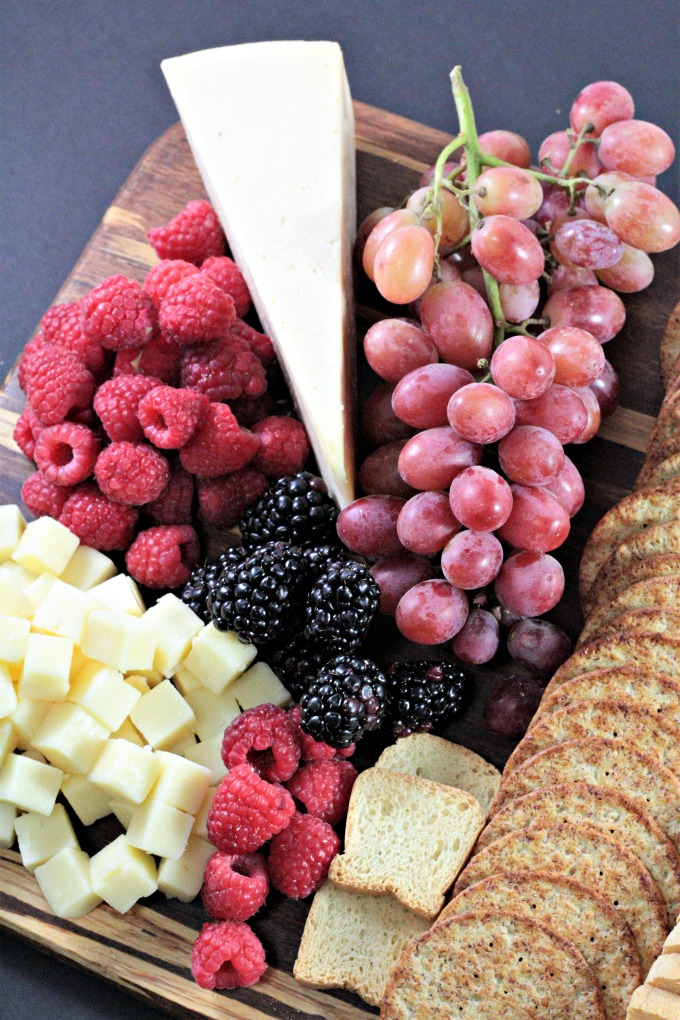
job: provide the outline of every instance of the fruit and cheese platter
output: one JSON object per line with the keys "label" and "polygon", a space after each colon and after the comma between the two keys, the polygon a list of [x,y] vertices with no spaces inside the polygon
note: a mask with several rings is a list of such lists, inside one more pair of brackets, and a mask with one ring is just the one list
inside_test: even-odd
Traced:
{"label": "fruit and cheese platter", "polygon": [[533,159],[525,139],[499,124],[479,134],[461,68],[452,70],[452,132],[447,134],[352,100],[338,44],[285,42],[223,47],[165,60],[161,68],[182,120],[154,142],[126,181],[0,392],[0,926],[178,1016],[251,1018],[476,1017],[673,1018],[680,1004],[680,395],[680,317],[677,286],[680,213],[655,183],[675,155],[669,135],[635,116],[634,98],[616,81],[587,85]]}

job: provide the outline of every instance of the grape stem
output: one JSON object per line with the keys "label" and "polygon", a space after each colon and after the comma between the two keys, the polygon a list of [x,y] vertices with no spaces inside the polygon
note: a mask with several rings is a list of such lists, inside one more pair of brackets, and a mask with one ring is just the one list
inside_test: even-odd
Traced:
{"label": "grape stem", "polygon": [[[566,179],[529,168],[526,168],[526,172],[536,178],[537,180],[556,185],[568,189],[582,185],[589,185],[593,183],[590,178],[584,177]],[[481,152],[481,161],[484,166],[495,167],[508,167],[515,168],[514,165],[495,156],[487,153]]]}
{"label": "grape stem", "polygon": [[[421,215],[423,217],[430,211],[434,211],[436,218],[436,231],[434,237],[435,261],[435,274],[440,277],[438,253],[443,229],[443,216],[441,198],[441,192],[443,184],[445,165],[448,159],[457,149],[466,144],[466,135],[462,132],[451,141],[440,153],[436,162],[432,190],[432,197]],[[451,183],[459,170],[453,172],[450,176]],[[451,190],[456,190],[452,183]]]}

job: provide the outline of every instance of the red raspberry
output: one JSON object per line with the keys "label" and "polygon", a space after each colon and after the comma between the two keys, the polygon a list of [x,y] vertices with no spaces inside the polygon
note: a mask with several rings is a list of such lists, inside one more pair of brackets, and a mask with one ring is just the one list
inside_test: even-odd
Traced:
{"label": "red raspberry", "polygon": [[248,343],[251,349],[261,362],[265,368],[270,366],[276,362],[276,354],[271,339],[258,331],[238,317],[232,325],[230,332],[232,336],[237,336]]}
{"label": "red raspberry", "polygon": [[169,385],[179,384],[180,349],[177,343],[161,333],[141,350],[127,350],[119,351],[116,356],[113,369],[113,376],[117,377],[121,375],[142,375],[156,378],[160,382]]}
{"label": "red raspberry", "polygon": [[260,941],[247,924],[228,921],[205,923],[192,949],[192,973],[198,985],[208,989],[232,989],[254,985],[266,970],[265,951]]}
{"label": "red raspberry", "polygon": [[30,359],[32,353],[49,345],[42,333],[38,333],[25,345],[17,366],[17,379],[21,390],[25,393],[26,387],[26,372]]}
{"label": "red raspberry", "polygon": [[13,433],[14,440],[19,448],[28,459],[34,460],[35,456],[35,445],[40,432],[44,427],[30,406],[26,406],[17,420]]}
{"label": "red raspberry", "polygon": [[97,339],[89,335],[84,331],[82,323],[82,311],[79,301],[51,306],[42,318],[41,328],[46,341],[51,344],[62,347],[78,357],[93,374],[98,375],[102,373],[106,365],[106,353]]}
{"label": "red raspberry", "polygon": [[83,328],[86,334],[95,339],[105,348],[118,351],[124,349],[139,349],[151,341],[157,333],[158,327],[156,310],[150,297],[137,282],[119,274],[108,278],[91,290],[81,301]]}
{"label": "red raspberry", "polygon": [[189,442],[180,450],[179,454],[182,465],[185,469],[198,477],[215,477],[239,470],[247,465],[251,461],[259,446],[259,438],[247,430],[240,428],[236,419],[226,404],[211,403],[207,416],[197,429]]}
{"label": "red raspberry", "polygon": [[93,376],[75,356],[60,348],[45,345],[31,351],[29,356],[23,358],[26,395],[36,415],[46,425],[58,424],[73,412],[88,408],[91,404],[95,386]]}
{"label": "red raspberry", "polygon": [[320,887],[327,875],[331,862],[340,849],[340,839],[328,823],[312,815],[295,812],[286,828],[272,839],[269,850],[268,863],[269,876],[274,887],[289,898],[298,899],[306,897]]}
{"label": "red raspberry", "polygon": [[151,502],[159,498],[167,486],[170,475],[168,462],[161,454],[146,444],[121,441],[112,443],[100,453],[95,466],[95,476],[101,490],[110,500],[136,506]]}
{"label": "red raspberry", "polygon": [[194,490],[194,477],[184,470],[179,463],[174,463],[171,468],[170,480],[164,493],[156,500],[145,505],[144,510],[158,525],[192,524],[192,506]]}
{"label": "red raspberry", "polygon": [[74,486],[84,481],[92,475],[99,451],[99,442],[94,432],[88,426],[68,422],[46,427],[40,432],[35,449],[35,461],[47,480],[63,486]]}
{"label": "red raspberry", "polygon": [[212,339],[226,337],[235,317],[234,301],[208,277],[198,273],[181,280],[169,288],[165,297],[161,302],[159,312],[159,322],[162,330],[181,343],[202,343]]}
{"label": "red raspberry", "polygon": [[264,704],[245,711],[226,728],[223,736],[221,752],[222,759],[227,768],[247,763],[264,779],[270,782],[283,782],[291,778],[297,769],[300,758],[300,748],[295,738],[294,729],[285,711],[271,704]]}
{"label": "red raspberry", "polygon": [[232,527],[238,523],[246,508],[256,501],[268,486],[266,477],[251,467],[247,467],[231,474],[210,479],[198,479],[197,484],[199,517],[204,523],[219,527]]}
{"label": "red raspberry", "polygon": [[229,401],[230,407],[241,426],[251,428],[255,424],[272,414],[276,403],[268,389],[262,396],[254,399],[245,397]]}
{"label": "red raspberry", "polygon": [[295,705],[287,712],[294,727],[296,738],[301,748],[303,762],[314,762],[330,760],[337,758],[350,758],[356,748],[355,743],[344,749],[335,749],[323,742],[314,740],[311,736],[303,731],[300,726],[300,719],[301,711],[299,705]]}
{"label": "red raspberry", "polygon": [[261,778],[250,765],[240,764],[231,769],[218,786],[207,820],[207,830],[210,841],[219,849],[228,854],[250,853],[257,850],[274,835],[286,827],[295,811],[294,799],[283,786],[271,784]]}
{"label": "red raspberry", "polygon": [[293,797],[304,805],[308,813],[335,826],[345,817],[348,808],[351,791],[357,776],[357,771],[349,761],[314,761],[302,766],[286,784]]}
{"label": "red raspberry", "polygon": [[249,312],[251,305],[251,295],[242,273],[234,261],[226,256],[207,258],[201,266],[201,271],[207,275],[219,286],[234,299],[236,315],[241,319]]}
{"label": "red raspberry", "polygon": [[147,393],[140,402],[138,408],[138,417],[146,438],[157,447],[163,449],[178,449],[187,443],[200,423],[207,414],[210,406],[208,397],[189,388],[177,388],[161,385]]}
{"label": "red raspberry", "polygon": [[111,441],[124,441],[133,442],[143,440],[144,432],[137,416],[137,408],[143,396],[161,384],[160,379],[144,375],[119,375],[101,384],[94,397],[94,409]]}
{"label": "red raspberry", "polygon": [[309,443],[304,425],[296,419],[287,417],[271,416],[254,425],[253,432],[260,437],[260,446],[253,460],[253,465],[271,481],[289,475],[294,475],[301,471],[310,451]]}
{"label": "red raspberry", "polygon": [[262,365],[245,342],[231,336],[226,339],[218,339],[195,348],[188,348],[183,351],[181,359],[181,383],[207,395],[211,401],[229,401],[242,396],[257,397],[263,394],[267,387],[266,375]]}
{"label": "red raspberry", "polygon": [[179,259],[164,259],[151,269],[144,280],[144,288],[158,309],[169,288],[185,277],[193,275],[199,271],[193,263]]}
{"label": "red raspberry", "polygon": [[74,490],[68,487],[55,484],[47,479],[41,471],[37,471],[26,479],[21,490],[21,497],[26,507],[34,517],[48,516],[55,519],[59,518],[65,503]]}
{"label": "red raspberry", "polygon": [[269,892],[269,879],[264,859],[260,854],[228,855],[217,850],[207,862],[202,893],[203,902],[208,914],[215,918],[231,921],[244,921],[253,916],[263,905]]}
{"label": "red raspberry", "polygon": [[226,240],[217,216],[209,202],[202,200],[196,200],[188,203],[183,210],[179,213],[164,226],[150,229],[148,233],[149,241],[160,259],[184,260],[198,266],[207,258],[225,254]]}
{"label": "red raspberry", "polygon": [[126,565],[129,573],[138,582],[151,588],[177,588],[186,583],[199,560],[200,549],[197,535],[193,527],[186,525],[152,527],[140,532],[130,546],[126,555]]}
{"label": "red raspberry", "polygon": [[138,520],[138,512],[132,507],[110,501],[94,484],[87,483],[78,487],[73,494],[69,496],[59,517],[60,522],[70,529],[80,539],[81,543],[102,551],[119,550],[126,549],[132,540]]}

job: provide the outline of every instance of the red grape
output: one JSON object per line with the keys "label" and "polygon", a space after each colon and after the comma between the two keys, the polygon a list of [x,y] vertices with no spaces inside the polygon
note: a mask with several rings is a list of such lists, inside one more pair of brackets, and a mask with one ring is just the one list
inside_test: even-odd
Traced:
{"label": "red grape", "polygon": [[495,583],[495,593],[503,605],[522,616],[537,616],[547,612],[558,603],[563,594],[565,582],[563,569],[558,561],[552,556],[532,551],[524,551],[513,554],[505,561]]}
{"label": "red grape", "polygon": [[[420,182],[420,187],[430,187],[434,181],[436,166],[433,164],[422,174]],[[443,173],[443,177],[447,178],[460,164],[453,155],[451,159],[444,164]],[[461,146],[458,152],[462,154],[464,150]]]}
{"label": "red grape", "polygon": [[473,382],[473,376],[466,370],[443,362],[424,366],[413,371],[400,380],[394,390],[392,397],[392,409],[399,420],[417,428],[425,429],[448,424],[447,408],[450,397],[463,386]]}
{"label": "red grape", "polygon": [[433,272],[435,251],[433,238],[430,232],[423,226],[416,224],[396,229],[390,232],[380,245],[375,256],[373,268],[375,284],[379,292],[387,301],[397,304],[406,304],[413,301],[422,295],[429,286]]}
{"label": "red grape", "polygon": [[510,216],[519,220],[524,220],[532,216],[542,206],[543,194],[539,181],[525,170],[513,167],[498,167],[484,170],[476,180],[472,193],[473,200],[483,216],[500,214]]}
{"label": "red grape", "polygon": [[509,484],[497,472],[487,467],[473,466],[462,472],[451,484],[449,496],[454,516],[466,527],[474,531],[494,531],[507,521],[511,513],[513,505],[512,493]]}
{"label": "red grape", "polygon": [[515,422],[515,409],[511,398],[500,388],[489,383],[470,383],[456,391],[450,399],[447,410],[449,421],[456,433],[471,442],[486,444],[496,442],[510,431]]}
{"label": "red grape", "polygon": [[[464,238],[469,229],[468,212],[455,195],[446,190],[441,190],[440,196],[442,219],[442,233],[439,245],[438,251],[444,253],[448,252]],[[434,238],[437,228],[437,218],[435,212],[431,212],[423,219],[421,215],[433,197],[430,187],[422,187],[411,195],[406,204],[406,208],[416,213],[421,219],[422,224]]]}
{"label": "red grape", "polygon": [[598,270],[597,275],[598,279],[606,286],[621,293],[634,293],[644,289],[650,285],[654,277],[654,265],[650,257],[644,252],[624,243],[622,257],[615,265],[609,268]]}
{"label": "red grape", "polygon": [[607,342],[619,333],[625,322],[626,315],[623,303],[619,296],[607,288],[599,286],[584,286],[560,291],[550,297],[543,308],[543,315],[549,317],[551,326],[573,326],[590,332],[601,344]]}
{"label": "red grape", "polygon": [[546,429],[554,434],[563,445],[572,442],[583,432],[588,420],[587,412],[583,402],[578,394],[564,386],[553,384],[537,399],[526,401],[515,401],[517,425],[535,425]]}
{"label": "red grape", "polygon": [[479,361],[490,356],[493,337],[493,322],[491,314],[485,302],[473,288],[462,282],[439,283],[427,291],[423,297],[420,312],[423,326],[432,339],[442,359],[447,362],[472,371],[477,370]]}
{"label": "red grape", "polygon": [[398,472],[398,460],[405,441],[397,440],[379,447],[370,454],[363,462],[358,473],[358,480],[360,488],[367,494],[384,494],[408,499],[413,493],[412,488],[405,483]]}
{"label": "red grape", "polygon": [[499,129],[480,134],[478,140],[482,152],[496,157],[521,168],[529,168],[531,161],[531,150],[526,140],[520,135],[512,131]]}
{"label": "red grape", "polygon": [[454,536],[443,551],[441,561],[441,568],[446,579],[459,588],[466,590],[481,588],[492,582],[500,571],[503,561],[503,548],[496,536],[487,531],[465,530]]}
{"label": "red grape", "polygon": [[504,283],[499,284],[499,294],[501,307],[506,321],[512,323],[520,323],[532,316],[538,305],[540,298],[540,288],[538,280],[526,285],[516,285]]}
{"label": "red grape", "polygon": [[480,266],[476,264],[475,265],[463,271],[462,276],[463,281],[473,287],[486,302],[488,297],[484,275],[484,272]]}
{"label": "red grape", "polygon": [[380,596],[379,611],[382,615],[395,616],[397,606],[400,600],[406,592],[420,582],[431,578],[433,572],[430,560],[422,556],[418,556],[408,552],[403,552],[396,555],[379,559],[371,566],[370,571],[378,585],[380,589]]}
{"label": "red grape", "polygon": [[[542,553],[551,551],[561,546],[569,534],[570,526],[569,518],[564,508],[553,494],[543,488],[536,488],[513,484],[511,488],[513,500],[512,510],[509,517],[499,530],[500,537],[516,549]],[[529,613],[524,615],[540,615],[540,613]]]}
{"label": "red grape", "polygon": [[454,638],[452,642],[452,650],[459,660],[472,664],[482,664],[490,661],[497,652],[500,642],[500,628],[497,620],[489,611],[473,608],[470,612],[463,627]]}
{"label": "red grape", "polygon": [[[562,171],[572,150],[570,138],[566,131],[557,131],[548,136],[540,145],[538,153],[538,160],[542,168],[547,167],[549,171]],[[595,177],[600,169],[600,162],[597,149],[592,143],[583,141],[577,148],[570,165],[567,177]]]}
{"label": "red grape", "polygon": [[563,467],[556,479],[544,487],[554,495],[565,510],[571,519],[582,507],[585,499],[585,491],[583,481],[578,470],[570,459],[565,456]]}
{"label": "red grape", "polygon": [[[439,277],[433,273],[428,290],[441,282],[459,282],[462,278],[461,270],[458,262],[453,261],[452,257],[440,259],[439,264]],[[414,315],[419,319],[423,295],[422,295],[413,302],[409,306]]]}
{"label": "red grape", "polygon": [[499,605],[493,608],[493,612],[498,620],[502,632],[506,633],[510,631],[515,624],[522,618],[519,614],[515,613],[503,606]]}
{"label": "red grape", "polygon": [[639,182],[622,183],[604,202],[604,211],[607,223],[625,243],[643,251],[655,253],[670,249],[680,241],[680,211],[668,197],[652,186]]}
{"label": "red grape", "polygon": [[599,429],[601,421],[601,415],[600,406],[596,395],[588,385],[575,390],[584,402],[588,417],[587,423],[583,431],[574,442],[575,445],[581,445],[591,440],[596,434]]}
{"label": "red grape", "polygon": [[468,605],[467,598],[463,592],[446,581],[434,579],[421,582],[409,590],[401,599],[396,609],[396,621],[398,629],[406,638],[417,643],[429,645],[442,643],[452,639],[464,624],[468,614]]}
{"label": "red grape", "polygon": [[354,249],[353,253],[355,268],[359,269],[362,265],[364,249],[369,236],[375,226],[388,215],[395,210],[391,207],[386,206],[378,208],[369,214],[362,222],[358,228],[354,243]]}
{"label": "red grape", "polygon": [[395,415],[392,405],[394,387],[388,383],[383,383],[376,388],[366,400],[363,408],[361,424],[362,433],[367,442],[374,446],[380,446],[390,442],[408,439],[413,433],[412,428],[402,420]]}
{"label": "red grape", "polygon": [[603,165],[610,170],[622,171],[636,176],[660,174],[670,166],[673,161],[675,153],[673,142],[667,133],[657,125],[644,121],[631,119],[617,122],[605,128],[600,138],[599,157]]}
{"label": "red grape", "polygon": [[587,218],[563,223],[556,231],[552,239],[552,247],[556,250],[571,264],[591,269],[605,269],[617,263],[623,254],[623,245],[615,233],[602,223]]}
{"label": "red grape", "polygon": [[481,221],[473,232],[471,242],[472,251],[479,264],[499,282],[520,285],[528,284],[538,279],[543,271],[545,263],[544,253],[538,240],[525,225],[508,216],[490,216]]}
{"label": "red grape", "polygon": [[593,271],[579,266],[567,266],[559,264],[552,272],[547,290],[549,298],[555,293],[562,290],[567,290],[583,286],[598,286],[598,279]]}
{"label": "red grape", "polygon": [[617,373],[609,361],[605,360],[604,368],[596,380],[590,386],[599,402],[602,418],[608,417],[615,411],[619,404],[620,394],[620,383]]}
{"label": "red grape", "polygon": [[513,659],[521,665],[536,672],[546,678],[550,677],[572,653],[572,642],[564,630],[549,621],[528,618],[520,621],[512,628],[507,641],[508,650]]}
{"label": "red grape", "polygon": [[461,526],[454,516],[450,505],[448,493],[440,491],[419,492],[410,498],[401,511],[397,523],[397,531],[402,545],[411,552],[431,556],[443,549],[451,537],[459,531]]}
{"label": "red grape", "polygon": [[365,241],[362,258],[362,264],[365,272],[369,279],[374,280],[374,261],[379,247],[390,232],[404,226],[416,223],[417,217],[412,211],[404,209],[398,209],[381,218],[372,230]]}
{"label": "red grape", "polygon": [[537,339],[545,345],[552,355],[555,363],[555,383],[569,387],[587,386],[597,378],[603,369],[605,358],[601,344],[588,332],[579,328],[564,326],[553,326],[539,335]]}
{"label": "red grape", "polygon": [[609,195],[622,183],[634,180],[631,175],[615,171],[607,171],[598,175],[592,184],[588,185],[584,193],[584,201],[585,209],[592,219],[597,220],[602,223],[606,222],[604,212],[604,203]]}
{"label": "red grape", "polygon": [[570,125],[577,134],[589,124],[593,127],[586,137],[599,137],[604,129],[614,122],[631,119],[634,115],[635,110],[633,98],[627,90],[617,82],[604,80],[589,84],[578,94],[570,110]]}
{"label": "red grape", "polygon": [[546,391],[553,381],[555,373],[555,363],[552,355],[545,345],[535,338],[522,336],[510,336],[494,352],[489,366],[495,383],[510,396],[525,400],[534,399]]}
{"label": "red grape", "polygon": [[484,720],[488,729],[501,736],[509,738],[520,738],[526,731],[540,703],[545,688],[533,677],[515,676],[501,682],[488,698],[484,711]]}
{"label": "red grape", "polygon": [[404,499],[386,495],[369,495],[356,500],[344,508],[338,516],[337,527],[338,536],[346,547],[369,560],[373,560],[395,555],[403,550],[397,531],[397,520],[400,512],[405,503]]}
{"label": "red grape", "polygon": [[439,361],[437,351],[431,340],[414,322],[405,319],[393,318],[379,321],[370,327],[364,338],[364,353],[371,368],[385,380],[395,383],[416,368]]}
{"label": "red grape", "polygon": [[555,184],[548,184],[542,181],[542,187],[544,194],[542,205],[535,215],[536,220],[542,228],[548,229],[558,214],[569,211],[570,205],[570,199],[566,189]]}
{"label": "red grape", "polygon": [[406,442],[399,459],[399,472],[406,483],[415,489],[423,491],[448,488],[455,476],[469,466],[478,464],[482,455],[482,447],[464,440],[448,427],[438,427],[423,431]]}
{"label": "red grape", "polygon": [[500,464],[504,472],[512,481],[529,486],[543,486],[555,480],[563,467],[565,458],[563,448],[558,439],[548,430],[534,426],[518,426],[502,439],[498,449]]}

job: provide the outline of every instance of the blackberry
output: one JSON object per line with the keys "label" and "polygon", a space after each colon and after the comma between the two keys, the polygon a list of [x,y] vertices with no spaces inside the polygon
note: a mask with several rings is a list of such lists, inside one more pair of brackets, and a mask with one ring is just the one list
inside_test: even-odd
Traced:
{"label": "blackberry", "polygon": [[386,673],[388,705],[388,713],[394,736],[401,737],[416,732],[428,732],[444,724],[461,710],[466,687],[466,675],[451,663],[430,661],[392,663]]}
{"label": "blackberry", "polygon": [[297,703],[306,692],[310,684],[323,665],[328,661],[331,653],[314,647],[303,633],[299,633],[283,642],[265,655],[266,660],[272,667],[283,684]]}
{"label": "blackberry", "polygon": [[221,630],[234,630],[242,642],[260,645],[275,640],[285,629],[298,627],[300,613],[299,596],[307,574],[307,564],[300,549],[282,542],[272,542],[253,552],[240,562],[228,565],[220,574],[207,600],[214,625]]}
{"label": "blackberry", "polygon": [[340,655],[333,658],[322,667],[302,698],[300,704],[302,730],[318,741],[322,741],[337,749],[346,748],[360,739],[366,731],[378,728],[383,721],[385,710],[386,686],[385,678],[376,663],[369,660],[348,655]]}
{"label": "blackberry", "polygon": [[309,581],[313,582],[332,565],[351,562],[348,552],[340,546],[327,544],[309,546],[302,549],[310,569],[308,577]]}
{"label": "blackberry", "polygon": [[336,527],[338,512],[336,505],[328,494],[326,486],[322,479],[306,471],[296,475],[283,477],[268,487],[256,503],[247,509],[240,523],[243,544],[248,549],[253,549],[272,541],[287,541],[297,546],[337,542]]}
{"label": "blackberry", "polygon": [[358,646],[365,636],[378,607],[380,595],[379,586],[367,569],[354,561],[335,563],[319,576],[312,586],[307,597],[305,633],[314,644],[336,653],[349,652]]}
{"label": "blackberry", "polygon": [[243,562],[247,553],[239,546],[232,546],[216,557],[195,568],[184,588],[181,597],[184,602],[206,623],[211,622],[211,616],[207,601],[222,571],[231,564]]}

